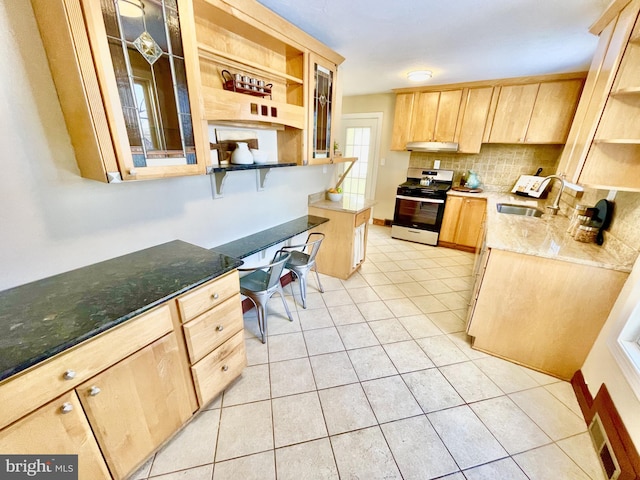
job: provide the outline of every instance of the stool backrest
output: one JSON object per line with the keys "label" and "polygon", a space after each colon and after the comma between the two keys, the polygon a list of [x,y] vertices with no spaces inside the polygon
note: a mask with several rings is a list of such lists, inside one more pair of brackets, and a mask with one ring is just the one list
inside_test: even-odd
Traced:
{"label": "stool backrest", "polygon": [[305,247],[306,252],[309,256],[309,263],[313,262],[318,252],[322,242],[325,236],[323,233],[316,232],[309,234],[307,240],[306,249]]}
{"label": "stool backrest", "polygon": [[268,277],[268,281],[267,288],[269,289],[276,285],[276,283],[280,281],[281,274],[287,261],[290,259],[291,255],[290,253],[282,250],[278,250],[275,254],[273,259],[271,262],[267,271]]}

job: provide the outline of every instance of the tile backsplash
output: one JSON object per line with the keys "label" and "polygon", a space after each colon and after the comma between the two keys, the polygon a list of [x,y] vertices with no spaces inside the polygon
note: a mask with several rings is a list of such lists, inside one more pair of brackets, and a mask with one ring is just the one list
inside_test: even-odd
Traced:
{"label": "tile backsplash", "polygon": [[435,160],[440,160],[440,168],[454,170],[454,185],[458,185],[462,175],[470,170],[476,171],[480,179],[482,188],[488,191],[506,192],[511,190],[521,174],[533,175],[540,166],[543,170],[540,175],[545,176],[555,173],[560,154],[562,150],[563,145],[522,145],[500,144],[483,144],[479,154],[441,153],[411,152],[409,167],[422,168],[433,168]]}

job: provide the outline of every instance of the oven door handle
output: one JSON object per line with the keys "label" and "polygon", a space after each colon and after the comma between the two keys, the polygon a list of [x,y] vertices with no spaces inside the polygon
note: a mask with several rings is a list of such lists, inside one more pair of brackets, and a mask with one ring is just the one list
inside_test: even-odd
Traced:
{"label": "oven door handle", "polygon": [[400,195],[396,195],[396,199],[406,200],[411,201],[429,203],[437,204],[441,204],[445,203],[445,200],[439,199],[434,199],[419,197],[413,197]]}

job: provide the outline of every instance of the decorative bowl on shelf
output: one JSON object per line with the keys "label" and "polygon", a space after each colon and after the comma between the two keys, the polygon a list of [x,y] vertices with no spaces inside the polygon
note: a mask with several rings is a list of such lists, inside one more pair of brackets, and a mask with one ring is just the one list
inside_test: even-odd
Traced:
{"label": "decorative bowl on shelf", "polygon": [[329,200],[336,202],[341,201],[343,197],[343,194],[341,193],[337,193],[327,192],[327,193]]}

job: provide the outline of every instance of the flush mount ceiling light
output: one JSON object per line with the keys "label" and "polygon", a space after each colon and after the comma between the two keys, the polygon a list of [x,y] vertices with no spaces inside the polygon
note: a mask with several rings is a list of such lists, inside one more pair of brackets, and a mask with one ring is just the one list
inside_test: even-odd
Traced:
{"label": "flush mount ceiling light", "polygon": [[409,80],[415,82],[419,82],[429,80],[432,76],[432,72],[428,70],[415,70],[417,71],[412,71],[407,74],[408,81]]}

